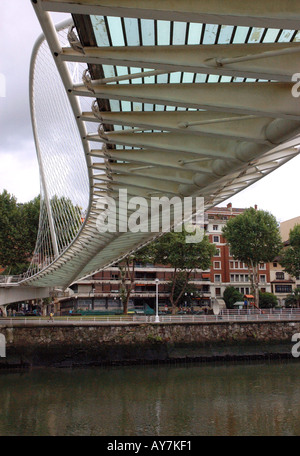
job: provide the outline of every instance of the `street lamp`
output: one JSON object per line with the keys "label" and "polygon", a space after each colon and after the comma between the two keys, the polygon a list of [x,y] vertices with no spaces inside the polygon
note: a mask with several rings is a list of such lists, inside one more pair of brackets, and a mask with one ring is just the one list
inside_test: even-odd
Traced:
{"label": "street lamp", "polygon": [[158,311],[158,289],[159,279],[157,278],[155,279],[156,285],[156,311],[155,322],[159,323],[157,322],[161,321],[159,320]]}
{"label": "street lamp", "polygon": [[[92,284],[92,287],[89,293],[89,300],[90,300],[91,297],[91,302],[89,301],[89,309],[92,310],[93,310],[94,306],[94,302],[95,290],[95,286],[96,285]],[[91,292],[93,296],[92,295],[92,299],[91,296]]]}
{"label": "street lamp", "polygon": [[190,305],[189,303],[190,306],[192,302],[193,304],[193,292],[190,293],[186,292],[185,293],[185,312],[187,309],[187,303],[189,300]]}

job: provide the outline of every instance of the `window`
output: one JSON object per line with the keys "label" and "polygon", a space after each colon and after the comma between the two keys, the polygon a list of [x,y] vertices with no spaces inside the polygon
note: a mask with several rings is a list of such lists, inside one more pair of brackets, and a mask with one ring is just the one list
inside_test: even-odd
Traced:
{"label": "window", "polygon": [[221,294],[221,288],[217,288],[215,289],[216,293],[216,296],[220,296]]}
{"label": "window", "polygon": [[221,275],[219,274],[215,274],[214,277],[215,282],[221,282]]}
{"label": "window", "polygon": [[215,256],[219,257],[220,255],[220,249],[216,249],[216,252],[214,256]]}
{"label": "window", "polygon": [[276,272],[276,280],[284,280],[284,272]]}
{"label": "window", "polygon": [[273,262],[273,267],[276,268],[277,266],[277,262]]}
{"label": "window", "polygon": [[100,308],[106,308],[106,299],[95,299],[94,302],[94,307],[95,309]]}
{"label": "window", "polygon": [[265,270],[266,268],[264,263],[260,263],[262,264],[259,264],[259,269],[261,270]]}
{"label": "window", "polygon": [[230,269],[234,269],[234,262],[232,261],[229,262]]}
{"label": "window", "polygon": [[118,280],[119,278],[119,274],[117,273],[112,273],[111,277],[113,281],[114,280]]}
{"label": "window", "polygon": [[221,263],[218,261],[214,261],[214,269],[220,269],[221,267]]}
{"label": "window", "polygon": [[275,292],[278,293],[292,293],[292,285],[275,285]]}
{"label": "window", "polygon": [[261,283],[265,283],[266,281],[266,277],[267,276],[263,275],[258,276],[260,277],[260,281]]}
{"label": "window", "polygon": [[216,231],[218,230],[218,225],[213,225],[213,230]]}
{"label": "window", "polygon": [[220,241],[220,237],[218,236],[213,236],[213,242],[215,243],[219,243]]}
{"label": "window", "polygon": [[233,282],[247,282],[249,281],[249,277],[248,275],[240,274],[230,274],[230,281]]}

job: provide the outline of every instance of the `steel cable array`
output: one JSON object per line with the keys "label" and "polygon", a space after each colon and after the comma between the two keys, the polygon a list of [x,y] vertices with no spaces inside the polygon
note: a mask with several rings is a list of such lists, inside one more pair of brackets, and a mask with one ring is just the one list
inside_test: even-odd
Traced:
{"label": "steel cable array", "polygon": [[[55,260],[70,244],[79,232],[85,217],[89,200],[89,188],[86,164],[81,140],[71,107],[62,82],[46,40],[41,38],[34,49],[31,66],[31,107],[33,127],[39,164],[41,180],[40,185],[40,217],[38,233],[34,254],[28,271],[26,275],[28,277],[43,269]],[[68,23],[63,28],[57,32],[62,45],[67,45],[67,35]],[[78,65],[85,65],[69,63],[71,73],[75,80],[84,69],[78,69]]]}

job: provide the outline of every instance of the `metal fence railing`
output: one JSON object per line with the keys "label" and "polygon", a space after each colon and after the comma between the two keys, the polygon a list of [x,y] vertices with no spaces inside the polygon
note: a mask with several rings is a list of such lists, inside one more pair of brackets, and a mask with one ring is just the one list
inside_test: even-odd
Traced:
{"label": "metal fence railing", "polygon": [[[286,309],[286,311],[278,312],[265,312],[261,313],[257,312],[245,313],[247,312],[239,313],[237,311],[231,312],[223,312],[218,315],[159,315],[158,319],[160,323],[210,323],[233,322],[251,322],[274,321],[300,321],[300,309]],[[77,317],[63,317],[57,316],[52,319],[45,317],[8,317],[0,319],[0,325],[12,325],[10,326],[27,325],[33,326],[53,324],[66,326],[75,325],[106,324],[153,323],[157,323],[155,315],[148,316],[144,315],[140,316],[123,316],[125,315],[113,316]]]}
{"label": "metal fence railing", "polygon": [[25,274],[22,274],[18,275],[11,275],[13,276],[5,275],[0,275],[0,284],[8,284],[17,283],[21,281],[21,280],[25,278]]}

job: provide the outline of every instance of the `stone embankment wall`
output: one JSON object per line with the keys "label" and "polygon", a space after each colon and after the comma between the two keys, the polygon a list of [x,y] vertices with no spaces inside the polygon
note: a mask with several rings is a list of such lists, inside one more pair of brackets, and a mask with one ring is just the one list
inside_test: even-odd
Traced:
{"label": "stone embankment wall", "polygon": [[106,324],[92,323],[88,325],[73,322],[68,326],[61,324],[45,322],[38,326],[28,322],[23,326],[1,325],[0,332],[6,337],[6,358],[0,358],[0,367],[58,366],[56,367],[147,363],[166,362],[199,361],[274,358],[288,358],[293,359],[291,352],[292,346],[296,343],[291,341],[293,334],[300,333],[300,322],[295,321],[287,322],[249,322],[189,323],[139,324],[135,323],[125,324]]}

